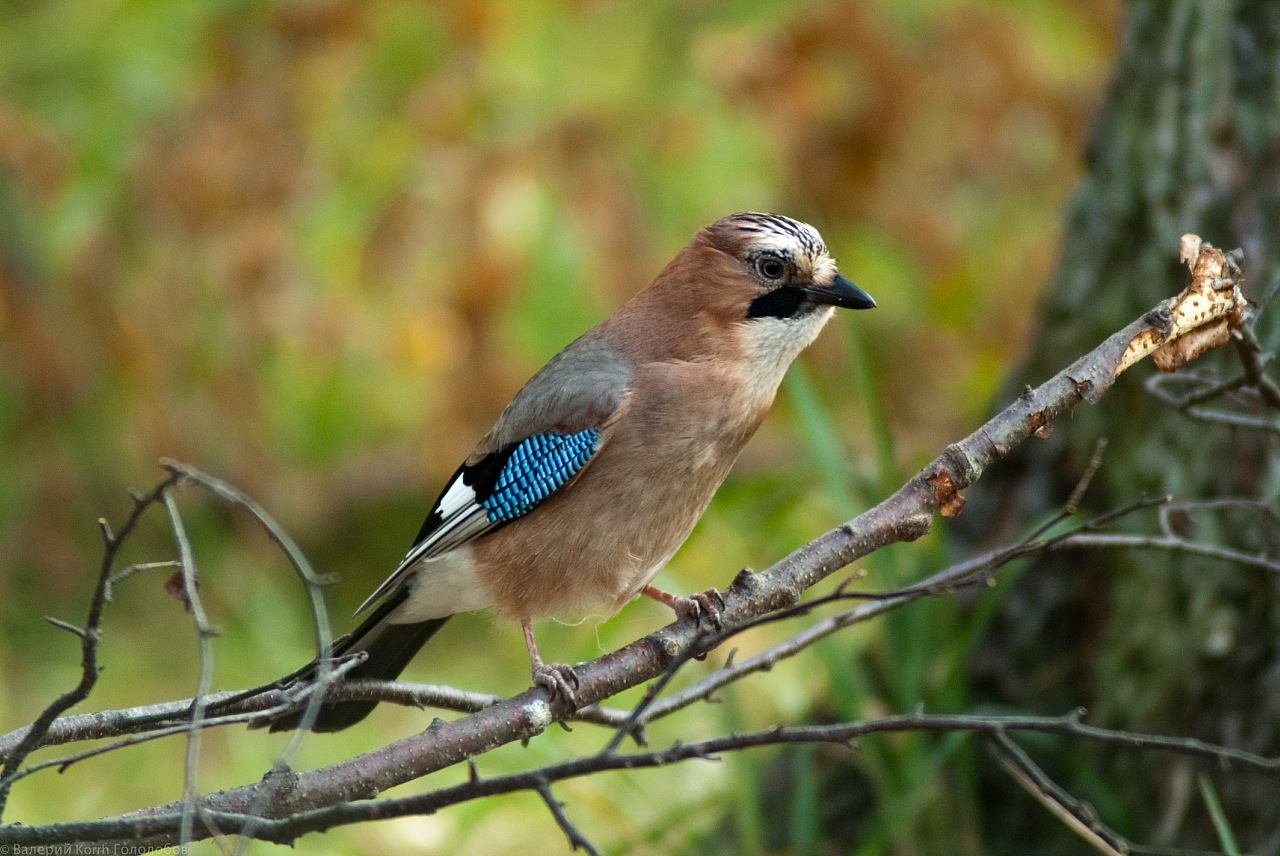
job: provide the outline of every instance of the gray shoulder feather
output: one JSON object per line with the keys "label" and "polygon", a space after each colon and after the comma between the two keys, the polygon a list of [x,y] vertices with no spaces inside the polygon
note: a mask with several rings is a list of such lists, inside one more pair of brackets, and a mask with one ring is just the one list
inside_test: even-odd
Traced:
{"label": "gray shoulder feather", "polygon": [[531,436],[551,431],[571,433],[585,429],[606,427],[624,405],[634,373],[628,363],[617,354],[596,330],[591,330],[565,348],[533,376],[506,407],[493,428],[472,454],[471,459],[477,459],[492,451],[521,441]]}

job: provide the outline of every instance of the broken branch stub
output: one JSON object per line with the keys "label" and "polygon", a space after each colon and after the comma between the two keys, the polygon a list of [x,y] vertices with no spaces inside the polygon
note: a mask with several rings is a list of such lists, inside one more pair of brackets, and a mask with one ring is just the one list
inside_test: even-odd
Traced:
{"label": "broken branch stub", "polygon": [[1149,354],[1159,370],[1171,372],[1208,351],[1226,344],[1232,333],[1246,319],[1248,303],[1240,289],[1243,276],[1235,253],[1225,253],[1192,234],[1185,234],[1180,241],[1180,258],[1191,271],[1191,282],[1181,293],[1163,302],[1147,316],[1152,325],[1132,339],[1115,370],[1116,376]]}

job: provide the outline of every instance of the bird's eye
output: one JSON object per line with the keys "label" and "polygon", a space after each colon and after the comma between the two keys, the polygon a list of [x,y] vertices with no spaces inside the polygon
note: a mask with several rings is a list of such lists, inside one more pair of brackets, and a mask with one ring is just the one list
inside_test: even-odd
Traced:
{"label": "bird's eye", "polygon": [[779,280],[783,278],[786,270],[785,266],[781,260],[773,256],[763,256],[756,262],[756,268],[759,274],[764,278],[768,280]]}

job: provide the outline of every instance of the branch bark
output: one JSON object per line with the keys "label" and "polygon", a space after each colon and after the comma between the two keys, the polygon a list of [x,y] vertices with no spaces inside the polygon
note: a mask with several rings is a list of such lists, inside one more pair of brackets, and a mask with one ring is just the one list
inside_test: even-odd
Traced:
{"label": "branch bark", "polygon": [[[853,723],[786,727],[721,737],[649,751],[629,753],[602,752],[530,771],[488,778],[473,774],[467,782],[412,796],[338,803],[268,819],[223,808],[201,807],[201,814],[226,833],[252,834],[262,840],[288,844],[307,833],[324,831],[344,824],[432,813],[469,800],[521,791],[544,792],[552,783],[614,770],[653,768],[693,760],[712,760],[725,753],[772,745],[821,743],[851,747],[856,740],[870,735],[907,732],[962,732],[998,738],[1014,733],[1055,734],[1113,745],[1208,759],[1224,764],[1273,772],[1280,771],[1280,757],[1265,757],[1188,738],[1172,738],[1096,727],[1082,722],[1083,710],[1060,716],[993,716],[909,714]],[[22,845],[122,841],[137,849],[167,835],[181,814],[181,805],[175,802],[159,813],[127,815],[96,821],[63,824],[50,833],[48,829],[8,827],[9,841]],[[284,792],[297,785],[299,775],[277,769],[266,776]]]}

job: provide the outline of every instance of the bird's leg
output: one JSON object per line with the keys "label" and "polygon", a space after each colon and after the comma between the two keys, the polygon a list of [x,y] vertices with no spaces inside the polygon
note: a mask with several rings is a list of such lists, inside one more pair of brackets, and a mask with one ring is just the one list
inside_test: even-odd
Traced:
{"label": "bird's leg", "polygon": [[714,587],[686,598],[675,595],[647,584],[640,593],[669,607],[675,612],[678,618],[694,618],[700,627],[705,622],[718,631],[723,628],[722,612],[725,605],[723,597]]}
{"label": "bird's leg", "polygon": [[577,676],[569,665],[561,664],[547,664],[543,662],[537,648],[531,621],[527,619],[520,621],[530,660],[532,677],[535,686],[542,686],[549,691],[553,703],[561,699],[576,710],[577,704],[576,690],[579,684]]}

